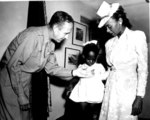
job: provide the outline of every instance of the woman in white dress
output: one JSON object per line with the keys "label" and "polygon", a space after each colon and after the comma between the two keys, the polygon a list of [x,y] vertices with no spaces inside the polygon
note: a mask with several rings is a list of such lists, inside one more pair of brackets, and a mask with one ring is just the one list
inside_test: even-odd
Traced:
{"label": "woman in white dress", "polygon": [[101,18],[100,25],[99,23],[99,28],[104,27],[102,26],[106,27],[107,31],[108,32],[114,36],[114,37],[107,41],[105,45],[106,49],[106,55],[107,63],[111,66],[111,70],[108,78],[106,83],[106,87],[103,101],[99,120],[137,120],[137,116],[141,113],[142,110],[143,98],[145,94],[145,90],[147,81],[148,69],[148,49],[145,34],[143,31],[136,30],[134,31],[130,29],[131,25],[122,6],[118,3],[108,4],[108,3],[104,1],[98,10],[97,13]]}

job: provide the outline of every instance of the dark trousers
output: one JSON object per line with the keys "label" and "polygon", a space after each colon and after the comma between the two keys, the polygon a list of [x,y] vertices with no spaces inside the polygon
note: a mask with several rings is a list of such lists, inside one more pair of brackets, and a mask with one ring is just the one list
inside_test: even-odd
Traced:
{"label": "dark trousers", "polygon": [[97,104],[99,103],[87,103],[83,102],[85,103],[80,102],[82,103],[77,103],[72,101],[69,99],[67,99],[66,102],[65,109],[65,113],[63,117],[63,120],[98,120],[100,112],[101,107],[101,103]]}
{"label": "dark trousers", "polygon": [[31,99],[32,103],[32,112],[33,120],[47,120],[48,115],[47,108],[48,105],[47,100],[48,99],[47,96],[48,98],[47,90],[48,92],[47,87],[47,76],[44,70],[41,71],[37,73],[34,73],[32,77],[32,101]]}

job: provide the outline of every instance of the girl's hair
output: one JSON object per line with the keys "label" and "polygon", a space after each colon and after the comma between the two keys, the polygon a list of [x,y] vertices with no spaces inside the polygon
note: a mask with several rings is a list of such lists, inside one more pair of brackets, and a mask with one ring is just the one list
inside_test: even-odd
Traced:
{"label": "girl's hair", "polygon": [[83,47],[82,55],[86,58],[89,54],[90,51],[93,51],[96,55],[97,56],[99,52],[98,46],[96,44],[92,43],[91,44],[87,44],[87,45]]}
{"label": "girl's hair", "polygon": [[118,10],[114,13],[112,17],[118,21],[120,17],[121,19],[122,17],[123,21],[122,25],[127,26],[125,27],[131,28],[132,26],[128,18],[127,17],[123,7],[121,6],[119,6]]}
{"label": "girl's hair", "polygon": [[99,50],[98,45],[94,44],[95,43],[91,43],[89,44],[88,44],[83,47],[83,51],[82,52],[79,56],[78,61],[78,65],[81,64],[85,63],[85,60],[91,50],[92,51],[96,54],[96,58],[98,56]]}

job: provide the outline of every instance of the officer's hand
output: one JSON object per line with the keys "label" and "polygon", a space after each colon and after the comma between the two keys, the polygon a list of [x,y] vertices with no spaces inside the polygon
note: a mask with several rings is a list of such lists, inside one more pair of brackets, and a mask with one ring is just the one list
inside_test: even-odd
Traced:
{"label": "officer's hand", "polygon": [[82,77],[90,77],[94,74],[92,72],[87,70],[88,66],[86,65],[80,65],[77,69],[73,70],[73,76]]}
{"label": "officer's hand", "polygon": [[19,95],[18,100],[20,107],[20,108],[22,111],[26,111],[30,109],[30,106],[29,101],[25,95]]}

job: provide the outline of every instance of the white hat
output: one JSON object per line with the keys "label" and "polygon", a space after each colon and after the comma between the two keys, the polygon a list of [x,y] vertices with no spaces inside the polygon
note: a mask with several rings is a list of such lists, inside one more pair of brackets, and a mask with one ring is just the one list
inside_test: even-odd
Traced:
{"label": "white hat", "polygon": [[104,1],[103,2],[97,12],[97,16],[98,14],[101,18],[101,20],[98,26],[100,29],[103,25],[104,27],[104,24],[111,18],[109,17],[113,17],[112,16],[118,9],[120,4],[118,3],[116,3],[110,4]]}

